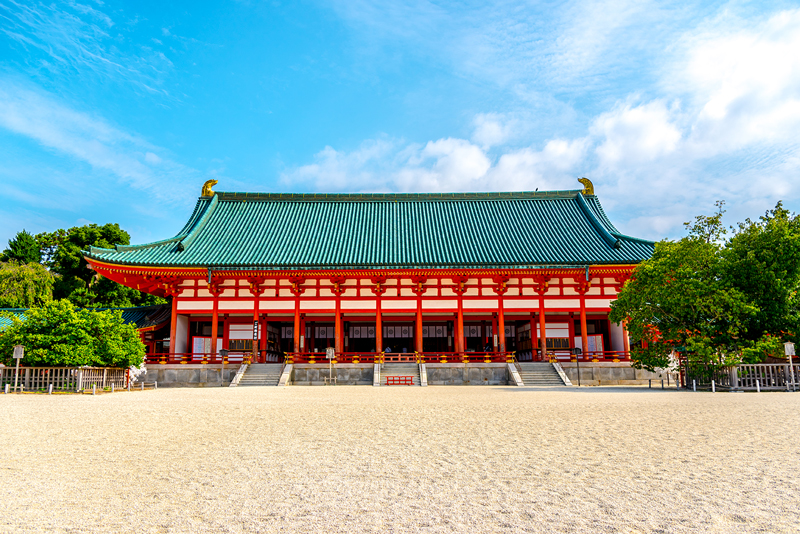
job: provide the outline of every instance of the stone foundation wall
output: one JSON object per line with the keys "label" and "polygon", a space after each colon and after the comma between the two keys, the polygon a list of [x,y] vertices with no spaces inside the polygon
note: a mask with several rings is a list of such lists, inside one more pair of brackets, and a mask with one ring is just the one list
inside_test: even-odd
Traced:
{"label": "stone foundation wall", "polygon": [[[580,362],[580,381],[582,386],[613,385],[648,385],[648,380],[653,380],[653,386],[660,385],[660,381],[664,378],[666,386],[667,372],[655,373],[644,370],[633,369],[629,362]],[[578,385],[577,362],[561,362],[561,366],[573,385]],[[674,387],[675,374],[669,376],[670,385]]]}
{"label": "stone foundation wall", "polygon": [[[373,363],[368,364],[337,364],[333,369],[337,385],[373,385]],[[295,364],[292,372],[292,376],[290,380],[290,385],[325,385],[325,379],[330,376],[330,371],[329,364]]]}
{"label": "stone foundation wall", "polygon": [[147,372],[141,380],[148,382],[158,382],[158,387],[217,387],[228,386],[239,368],[239,364],[226,365],[223,372],[222,364],[184,364],[168,364],[166,365],[146,365]]}
{"label": "stone foundation wall", "polygon": [[506,363],[470,363],[466,364],[452,363],[442,364],[426,363],[428,385],[508,385],[510,380]]}

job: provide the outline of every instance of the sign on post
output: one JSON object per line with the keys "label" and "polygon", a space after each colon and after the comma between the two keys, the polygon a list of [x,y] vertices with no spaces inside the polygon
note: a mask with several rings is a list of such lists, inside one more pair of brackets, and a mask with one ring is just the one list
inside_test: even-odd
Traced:
{"label": "sign on post", "polygon": [[19,369],[19,365],[20,359],[22,359],[24,355],[24,346],[20,345],[15,345],[13,353],[13,357],[16,361],[14,389],[16,393],[18,385]]}
{"label": "sign on post", "polygon": [[329,348],[326,348],[326,359],[331,360],[335,359],[335,348],[331,347],[327,347]]}
{"label": "sign on post", "polygon": [[259,323],[256,319],[253,322],[253,337],[252,354],[252,358],[254,362],[258,362],[258,343]]}

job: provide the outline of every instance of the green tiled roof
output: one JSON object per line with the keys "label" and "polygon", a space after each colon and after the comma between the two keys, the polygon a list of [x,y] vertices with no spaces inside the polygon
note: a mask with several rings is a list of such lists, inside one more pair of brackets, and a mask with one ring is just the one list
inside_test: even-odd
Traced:
{"label": "green tiled roof", "polygon": [[119,246],[111,250],[92,247],[85,256],[104,262],[128,265],[258,269],[386,269],[409,268],[517,268],[603,264],[633,264],[647,258],[653,253],[654,243],[620,234],[605,215],[597,197],[576,191],[434,194],[281,194],[217,192],[213,197],[201,197],[183,231],[173,238],[138,246]]}
{"label": "green tiled roof", "polygon": [[[124,324],[134,324],[137,329],[147,328],[157,326],[170,320],[171,310],[170,305],[155,305],[153,306],[119,308],[86,308],[94,311],[117,310],[121,310]],[[11,324],[11,320],[3,316],[4,313],[15,316],[20,319],[24,320],[27,308],[0,308],[0,329]]]}

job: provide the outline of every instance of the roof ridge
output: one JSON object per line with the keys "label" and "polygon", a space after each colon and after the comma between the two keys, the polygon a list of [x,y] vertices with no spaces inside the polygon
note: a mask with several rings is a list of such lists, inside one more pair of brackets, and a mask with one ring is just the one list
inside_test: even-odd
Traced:
{"label": "roof ridge", "polygon": [[473,192],[445,193],[262,193],[240,192],[216,192],[214,196],[222,201],[261,201],[348,202],[403,201],[477,201],[500,200],[535,199],[545,200],[570,198],[583,190],[556,190],[554,191]]}
{"label": "roof ridge", "polygon": [[615,249],[620,247],[620,242],[604,227],[602,223],[592,210],[580,192],[575,197],[575,198],[581,210],[589,220],[591,224],[607,244]]}

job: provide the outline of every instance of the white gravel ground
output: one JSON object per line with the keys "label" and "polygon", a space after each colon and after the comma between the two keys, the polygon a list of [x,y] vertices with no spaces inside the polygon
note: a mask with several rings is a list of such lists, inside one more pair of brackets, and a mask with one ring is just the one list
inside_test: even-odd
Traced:
{"label": "white gravel ground", "polygon": [[378,388],[329,387],[177,389],[87,396],[0,395],[0,486],[2,490],[1,532],[783,532],[800,533],[800,393],[714,394],[623,388],[542,389],[503,387]]}

